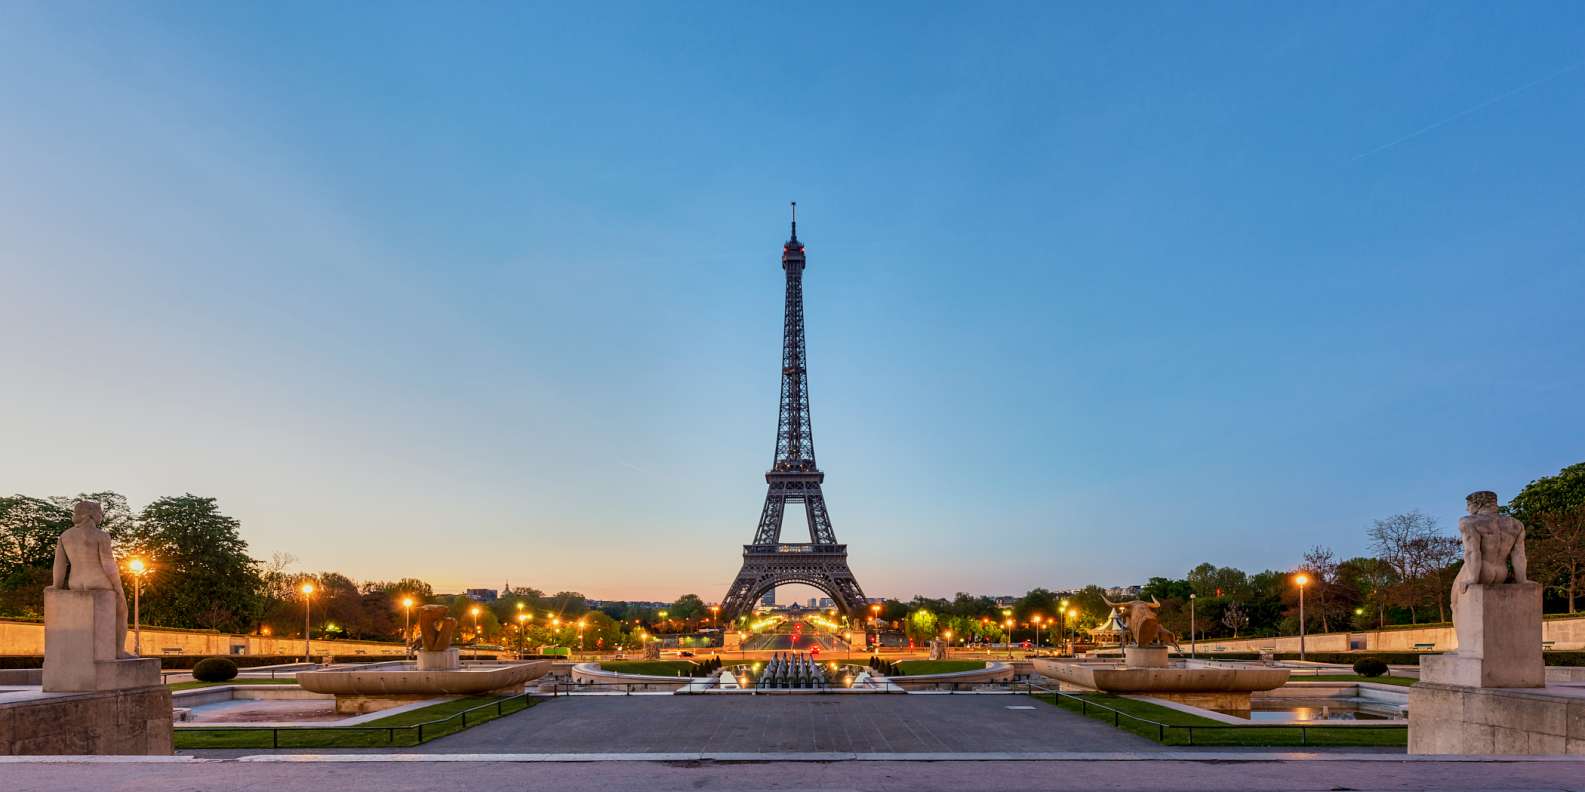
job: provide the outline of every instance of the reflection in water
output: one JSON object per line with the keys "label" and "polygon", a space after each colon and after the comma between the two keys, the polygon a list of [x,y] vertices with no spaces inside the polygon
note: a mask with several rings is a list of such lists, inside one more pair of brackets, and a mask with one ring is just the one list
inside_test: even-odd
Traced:
{"label": "reflection in water", "polygon": [[1392,714],[1362,704],[1358,701],[1346,699],[1336,699],[1322,702],[1313,701],[1301,703],[1294,701],[1270,700],[1253,702],[1254,710],[1216,710],[1219,712],[1241,718],[1258,721],[1388,720],[1393,718]]}

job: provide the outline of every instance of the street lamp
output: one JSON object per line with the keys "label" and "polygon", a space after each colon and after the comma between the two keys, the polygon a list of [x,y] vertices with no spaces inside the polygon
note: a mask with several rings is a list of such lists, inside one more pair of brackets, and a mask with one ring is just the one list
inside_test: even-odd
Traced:
{"label": "street lamp", "polygon": [[1069,623],[1073,624],[1071,638],[1064,638],[1068,641],[1070,652],[1073,644],[1076,640],[1076,619],[1078,612],[1077,607],[1069,607],[1065,613],[1064,629],[1066,633]]}
{"label": "street lamp", "polygon": [[1040,625],[1043,619],[1042,615],[1037,614],[1031,615],[1031,621],[1033,622],[1035,631],[1035,651],[1038,656],[1040,649]]}
{"label": "street lamp", "polygon": [[470,612],[474,619],[475,623],[475,630],[473,643],[474,647],[473,658],[476,662],[479,658],[479,642],[481,637],[480,620],[481,608],[476,605],[470,608]]}
{"label": "street lamp", "polygon": [[311,582],[304,582],[300,589],[304,599],[305,611],[305,662],[309,662],[311,657],[311,597],[315,589]]}
{"label": "street lamp", "polygon": [[141,558],[132,558],[128,563],[128,568],[134,579],[134,622],[135,630],[134,655],[141,655],[140,594],[144,576],[150,569]]}
{"label": "street lamp", "polygon": [[531,615],[520,610],[516,617],[518,622],[519,636],[519,654],[521,659],[526,650],[526,623],[531,619]]}
{"label": "street lamp", "polygon": [[578,622],[578,630],[580,642],[580,655],[586,651],[584,640],[584,634],[586,626],[586,621],[581,618]]}
{"label": "street lamp", "polygon": [[1191,660],[1197,656],[1196,637],[1195,605],[1196,606],[1197,593],[1190,593],[1191,614]]}
{"label": "street lamp", "polygon": [[[1012,630],[1014,625],[1014,621],[1010,616],[1004,619],[1004,626],[1006,630],[1006,643],[1009,654],[1009,658],[1013,658],[1012,647]],[[1010,611],[1004,611],[1004,613],[1010,613]]]}
{"label": "street lamp", "polygon": [[1301,572],[1295,576],[1294,581],[1299,586],[1300,622],[1300,662],[1305,661],[1305,639],[1306,635],[1305,614],[1305,587],[1310,581],[1309,577]]}
{"label": "street lamp", "polygon": [[404,608],[404,631],[403,635],[404,649],[404,656],[411,657],[411,627],[410,623],[411,609],[414,604],[414,600],[411,596],[407,596],[402,599],[402,604]]}

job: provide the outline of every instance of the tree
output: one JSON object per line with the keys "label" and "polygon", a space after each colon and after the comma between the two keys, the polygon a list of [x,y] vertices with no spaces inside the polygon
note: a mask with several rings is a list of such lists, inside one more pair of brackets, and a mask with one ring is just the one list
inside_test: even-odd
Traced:
{"label": "tree", "polygon": [[1562,468],[1557,475],[1539,478],[1526,486],[1508,503],[1507,510],[1525,525],[1530,568],[1528,576],[1567,598],[1569,613],[1576,612],[1575,600],[1579,591],[1578,562],[1569,560],[1577,553],[1578,544],[1566,536],[1553,540],[1548,535],[1556,525],[1567,533],[1571,524],[1569,515],[1585,507],[1585,462]]}
{"label": "tree", "polygon": [[1222,613],[1221,623],[1232,631],[1232,637],[1237,638],[1240,630],[1248,626],[1249,622],[1249,617],[1243,606],[1235,601],[1227,604]]}
{"label": "tree", "polygon": [[1585,504],[1568,507],[1564,511],[1543,513],[1535,516],[1541,524],[1540,538],[1527,551],[1531,577],[1548,585],[1566,598],[1569,613],[1576,613],[1581,583],[1585,581]]}
{"label": "tree", "polygon": [[1044,588],[1036,588],[1029,591],[1014,604],[1014,616],[1021,621],[1031,621],[1034,616],[1040,616],[1044,619],[1049,619],[1057,613],[1059,598],[1052,592]]}
{"label": "tree", "polygon": [[1507,510],[1529,528],[1540,525],[1543,521],[1540,515],[1565,512],[1572,507],[1585,505],[1585,461],[1564,468],[1556,475],[1539,478],[1524,487],[1508,504]]}
{"label": "tree", "polygon": [[40,618],[43,612],[43,589],[50,584],[54,550],[58,537],[73,523],[70,509],[48,501],[21,495],[0,498],[0,615]]}
{"label": "tree", "polygon": [[145,582],[142,606],[146,621],[172,627],[195,627],[238,632],[246,631],[259,616],[264,584],[257,562],[247,555],[247,543],[239,537],[239,521],[220,512],[214,499],[189,494],[158,499],[144,508],[128,535],[129,543],[147,555],[156,571]]}
{"label": "tree", "polygon": [[1435,598],[1440,620],[1446,621],[1447,588],[1452,576],[1448,568],[1457,560],[1461,545],[1457,539],[1442,534],[1433,518],[1416,510],[1377,520],[1369,532],[1373,548],[1381,559],[1394,569],[1398,582],[1393,588],[1393,599],[1411,610],[1411,622],[1417,623],[1417,607],[1429,595]]}
{"label": "tree", "polygon": [[1341,583],[1339,576],[1339,564],[1332,549],[1317,544],[1305,553],[1302,567],[1311,578],[1310,590],[1313,594],[1314,612],[1322,621],[1322,632],[1331,632],[1331,623],[1346,621],[1346,615],[1358,598],[1357,594]]}
{"label": "tree", "polygon": [[1338,567],[1339,580],[1357,593],[1360,601],[1368,604],[1377,611],[1378,630],[1385,625],[1385,613],[1391,599],[1393,590],[1399,581],[1393,566],[1379,558],[1369,557],[1356,557],[1340,563]]}
{"label": "tree", "polygon": [[701,618],[708,612],[708,608],[698,595],[689,593],[680,597],[668,608],[668,618],[686,621]]}

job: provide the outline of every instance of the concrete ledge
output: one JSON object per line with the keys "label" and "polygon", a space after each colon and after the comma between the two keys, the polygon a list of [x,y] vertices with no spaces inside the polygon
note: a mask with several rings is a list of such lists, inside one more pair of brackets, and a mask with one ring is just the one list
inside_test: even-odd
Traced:
{"label": "concrete ledge", "polygon": [[1560,754],[1585,756],[1585,688],[1555,686],[1547,688],[1482,688],[1422,682],[1409,688],[1410,731],[1409,746],[1410,754],[1450,754],[1513,755]]}

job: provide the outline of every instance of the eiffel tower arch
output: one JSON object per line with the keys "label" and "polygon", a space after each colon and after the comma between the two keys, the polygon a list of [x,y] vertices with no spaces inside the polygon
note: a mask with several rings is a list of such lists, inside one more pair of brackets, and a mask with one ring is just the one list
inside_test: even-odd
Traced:
{"label": "eiffel tower arch", "polygon": [[[783,250],[782,265],[785,275],[784,337],[782,347],[781,392],[775,455],[771,469],[765,475],[768,491],[753,543],[744,546],[742,567],[723,600],[720,617],[727,622],[751,611],[760,597],[777,586],[795,583],[811,586],[827,594],[845,616],[861,616],[868,603],[848,564],[846,546],[836,540],[821,488],[825,476],[816,465],[809,408],[802,280],[805,265],[804,246],[796,237],[796,206],[794,202],[791,235]],[[782,542],[782,519],[788,505],[802,504],[809,533],[809,543]]]}

